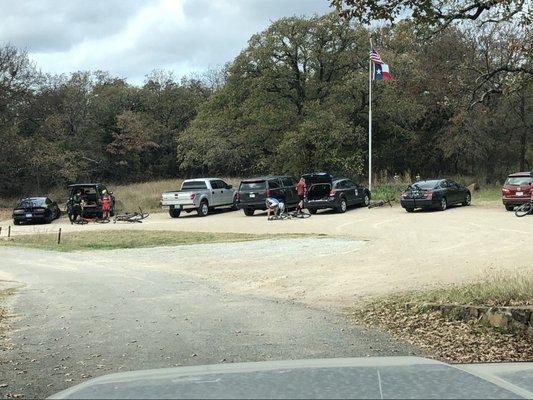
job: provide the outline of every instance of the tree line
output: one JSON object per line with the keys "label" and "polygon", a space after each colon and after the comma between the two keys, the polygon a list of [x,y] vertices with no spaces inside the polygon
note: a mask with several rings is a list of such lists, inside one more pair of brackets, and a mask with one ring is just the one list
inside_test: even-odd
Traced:
{"label": "tree line", "polygon": [[526,26],[510,23],[479,27],[464,25],[425,33],[410,20],[369,31],[363,24],[331,14],[309,18],[285,18],[272,23],[265,31],[252,36],[241,54],[218,71],[178,80],[165,71],[153,71],[139,87],[103,71],[81,72],[57,76],[41,74],[24,51],[7,44],[0,48],[0,195],[32,194],[77,181],[135,182],[163,178],[215,174],[237,176],[272,173],[293,173],[323,170],[352,177],[366,177],[368,106],[368,69],[369,37],[392,70],[393,81],[373,83],[373,163],[377,171],[390,174],[410,172],[426,176],[466,174],[498,180],[516,169],[532,169],[532,95],[531,55],[522,45],[532,38]]}

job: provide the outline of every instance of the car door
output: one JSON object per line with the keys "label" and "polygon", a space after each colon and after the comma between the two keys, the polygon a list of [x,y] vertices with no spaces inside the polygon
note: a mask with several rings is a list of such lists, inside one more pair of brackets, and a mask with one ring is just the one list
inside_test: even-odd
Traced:
{"label": "car door", "polygon": [[452,180],[448,180],[448,192],[450,193],[449,197],[448,202],[457,203],[461,201],[462,201],[462,193],[458,184]]}
{"label": "car door", "polygon": [[220,180],[210,180],[211,190],[211,197],[210,206],[218,206],[223,204],[223,189],[220,184]]}
{"label": "car door", "polygon": [[272,178],[267,181],[268,183],[268,189],[270,194],[269,196],[277,199],[281,201],[286,202],[286,194],[284,190],[283,189],[281,182],[279,178]]}
{"label": "car door", "polygon": [[283,177],[281,179],[283,186],[284,194],[285,192],[286,203],[292,205],[296,204],[300,201],[299,200],[296,189],[296,183],[294,178],[290,177]]}
{"label": "car door", "polygon": [[350,199],[348,198],[348,194],[346,188],[346,181],[342,180],[337,182],[334,187],[336,194],[338,200],[342,195],[346,200],[346,205],[350,204]]}
{"label": "car door", "polygon": [[345,183],[347,193],[348,203],[351,205],[359,204],[362,200],[362,195],[361,191],[358,190],[358,185],[354,182],[350,180],[346,180]]}
{"label": "car door", "polygon": [[234,192],[233,188],[231,188],[229,184],[222,180],[218,180],[218,183],[221,189],[222,196],[221,197],[222,204],[226,205],[229,204],[233,204],[234,196]]}

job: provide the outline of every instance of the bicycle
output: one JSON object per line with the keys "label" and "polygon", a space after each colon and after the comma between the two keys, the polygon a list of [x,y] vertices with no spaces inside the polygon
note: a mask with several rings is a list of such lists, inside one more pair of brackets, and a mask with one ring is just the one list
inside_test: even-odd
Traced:
{"label": "bicycle", "polygon": [[273,216],[268,220],[283,220],[297,218],[303,219],[311,217],[311,214],[307,211],[301,210],[287,211],[285,210],[281,213]]}
{"label": "bicycle", "polygon": [[116,215],[113,219],[113,223],[120,222],[138,223],[142,223],[142,220],[147,218],[149,215],[149,213],[144,213],[140,207],[139,208],[139,212],[137,212],[121,214]]}
{"label": "bicycle", "polygon": [[528,202],[521,205],[515,209],[515,215],[518,217],[522,217],[531,214],[533,215],[533,199]]}
{"label": "bicycle", "polygon": [[110,221],[110,219],[100,218],[96,217],[92,218],[84,217],[80,215],[78,218],[71,220],[71,224],[75,224],[82,225],[90,223],[90,222],[103,224],[111,222]]}

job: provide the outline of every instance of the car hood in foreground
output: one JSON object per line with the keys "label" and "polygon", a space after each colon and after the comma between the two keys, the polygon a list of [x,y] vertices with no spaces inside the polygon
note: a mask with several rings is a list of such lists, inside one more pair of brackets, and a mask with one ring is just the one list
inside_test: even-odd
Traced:
{"label": "car hood in foreground", "polygon": [[183,367],[112,374],[93,379],[56,394],[50,398],[63,399],[86,398],[108,399],[119,398],[291,398],[505,398],[533,398],[533,363],[450,365],[427,359],[415,357],[384,357],[380,358],[351,358],[262,362]]}

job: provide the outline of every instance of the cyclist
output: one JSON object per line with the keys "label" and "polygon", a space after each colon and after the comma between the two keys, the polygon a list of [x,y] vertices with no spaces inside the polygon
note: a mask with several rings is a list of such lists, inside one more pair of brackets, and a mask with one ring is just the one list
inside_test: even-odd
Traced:
{"label": "cyclist", "polygon": [[103,219],[108,220],[109,220],[110,214],[110,210],[111,206],[112,198],[105,189],[102,191],[101,202],[103,218]]}
{"label": "cyclist", "polygon": [[77,191],[70,199],[69,217],[71,224],[78,219],[78,217],[82,216],[82,200],[80,191]]}
{"label": "cyclist", "polygon": [[296,186],[298,196],[300,201],[299,202],[297,208],[297,212],[301,212],[301,211],[304,207],[304,200],[306,195],[307,189],[305,180],[302,176]]}
{"label": "cyclist", "polygon": [[[282,214],[284,211],[284,207],[285,209],[284,203],[273,197],[269,197],[266,199],[267,215],[267,219],[270,220],[274,219],[278,214]],[[273,214],[271,217],[271,213]]]}

